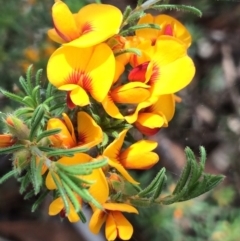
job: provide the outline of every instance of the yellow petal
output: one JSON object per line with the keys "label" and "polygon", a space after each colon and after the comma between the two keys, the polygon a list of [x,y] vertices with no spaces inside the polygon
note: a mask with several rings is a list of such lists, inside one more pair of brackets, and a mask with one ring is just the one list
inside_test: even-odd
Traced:
{"label": "yellow petal", "polygon": [[117,227],[116,222],[114,218],[111,213],[107,216],[105,230],[105,235],[108,241],[114,241],[117,237]]}
{"label": "yellow petal", "polygon": [[56,42],[61,44],[65,42],[57,33],[55,29],[51,29],[46,33],[48,33],[48,37],[52,40]]}
{"label": "yellow petal", "polygon": [[70,148],[76,146],[76,142],[73,139],[68,129],[65,124],[61,119],[56,118],[52,118],[48,121],[47,126],[47,130],[56,129],[56,128],[60,128],[62,130],[57,134],[51,135],[49,138],[54,147],[59,147]]}
{"label": "yellow petal", "polygon": [[80,86],[76,88],[70,92],[70,97],[72,102],[76,105],[81,106],[85,106],[89,104],[90,102],[89,97],[85,90],[81,87]]}
{"label": "yellow petal", "polygon": [[[46,178],[45,182],[46,186],[49,190],[53,190],[57,188],[55,183],[52,177],[52,175],[50,171],[49,171]],[[55,177],[59,180],[59,178],[55,173]]]}
{"label": "yellow petal", "polygon": [[63,118],[66,125],[71,135],[74,142],[75,144],[76,142],[76,138],[74,128],[72,122],[69,117],[66,113],[62,113]]}
{"label": "yellow petal", "polygon": [[80,34],[74,18],[73,15],[66,4],[61,1],[58,1],[53,5],[52,10],[52,15],[55,29],[59,36],[67,42],[72,40],[78,38]]}
{"label": "yellow petal", "polygon": [[145,108],[151,105],[153,103],[149,101],[145,101],[140,103],[139,103],[136,108],[134,112],[131,115],[125,116],[126,121],[131,124],[135,122],[137,120],[139,111],[140,111]]}
{"label": "yellow petal", "polygon": [[109,195],[109,189],[106,177],[103,172],[101,168],[94,170],[93,171],[90,175],[85,175],[81,178],[85,180],[95,181],[95,183],[91,185],[89,189],[89,192],[100,204],[105,203]]}
{"label": "yellow petal", "polygon": [[75,209],[69,199],[68,202],[69,200],[70,210],[69,214],[66,214],[66,217],[67,215],[69,221],[72,222],[77,222],[81,219],[80,218],[76,211],[75,210]]}
{"label": "yellow petal", "polygon": [[121,153],[120,157],[120,161],[123,166],[128,169],[147,169],[151,167],[158,162],[159,158],[157,154],[151,151],[157,147],[157,142],[145,140],[142,140],[137,142],[129,147],[123,152]]}
{"label": "yellow petal", "polygon": [[[157,38],[159,34],[159,30],[150,28],[146,28],[142,29],[136,30],[136,35],[138,36],[142,36],[148,39],[151,39],[153,41]],[[138,25],[141,24],[145,24],[156,23],[154,22],[154,18],[151,14],[147,14],[145,15],[139,19],[138,24]]]}
{"label": "yellow petal", "polygon": [[103,137],[103,133],[101,127],[97,125],[97,123],[93,120],[94,119],[85,112],[81,111],[82,112],[78,112],[77,116],[78,126],[78,130],[77,128],[78,134],[78,145],[81,146],[86,146],[89,148],[90,148],[98,144],[102,141]]}
{"label": "yellow petal", "polygon": [[135,184],[139,184],[139,182],[135,181],[132,177],[122,165],[122,164],[115,162],[117,161],[112,161],[110,158],[108,164],[112,167],[116,169],[127,181],[132,183]]}
{"label": "yellow petal", "polygon": [[64,208],[64,204],[61,197],[58,197],[58,198],[52,201],[49,207],[49,212],[48,212],[50,216],[52,216],[56,215]]}
{"label": "yellow petal", "polygon": [[169,121],[173,118],[175,111],[175,96],[173,94],[169,94],[167,95],[163,95],[159,96],[157,102],[156,102],[147,109],[149,109],[153,112],[155,113],[159,112],[163,113],[167,121]]}
{"label": "yellow petal", "polygon": [[149,89],[148,91],[149,86],[143,83],[139,82],[131,82],[124,85],[118,87],[113,90],[111,90],[111,96],[114,102],[121,103],[136,104],[145,101],[150,95]]}
{"label": "yellow petal", "polygon": [[124,119],[123,115],[120,112],[118,108],[113,101],[110,95],[107,95],[102,102],[102,105],[107,114],[116,119]]}
{"label": "yellow petal", "polygon": [[132,237],[133,231],[133,227],[130,222],[126,219],[122,213],[117,211],[114,211],[113,213],[113,217],[115,220],[118,232],[118,237],[123,240],[128,240]]}
{"label": "yellow petal", "polygon": [[93,214],[90,220],[89,225],[89,229],[90,229],[92,233],[96,234],[99,233],[100,230],[104,222],[106,221],[107,215],[104,211],[97,209]]}
{"label": "yellow petal", "polygon": [[124,139],[128,130],[129,129],[124,129],[126,130],[123,130],[115,140],[107,146],[103,153],[103,155],[108,157],[109,159],[113,160],[117,160],[119,156],[122,145],[123,145]]}
{"label": "yellow petal", "polygon": [[104,43],[103,43],[101,44],[100,44],[95,47],[93,55],[92,55],[86,68],[86,73],[88,73],[90,78],[91,78],[91,82],[89,87],[89,91],[93,98],[98,101],[102,102],[108,93],[112,85],[115,73],[115,59],[112,51],[109,46]]}
{"label": "yellow petal", "polygon": [[113,211],[119,211],[123,212],[134,213],[138,214],[138,210],[134,207],[128,204],[122,203],[104,203],[103,206],[105,209]]}
{"label": "yellow petal", "polygon": [[155,23],[156,23],[160,24],[161,28],[159,32],[159,35],[165,35],[167,30],[166,30],[168,26],[171,26],[172,30],[172,36],[179,39],[180,40],[188,47],[191,45],[191,39],[192,41],[191,35],[188,31],[185,26],[176,19],[168,15],[167,15],[162,14],[155,17]]}
{"label": "yellow petal", "polygon": [[61,164],[69,166],[74,165],[80,164],[82,163],[86,163],[93,159],[92,157],[87,154],[83,153],[78,153],[76,154],[72,157],[64,157],[60,158],[57,162]]}
{"label": "yellow petal", "polygon": [[186,49],[182,43],[171,37],[165,37],[158,40],[156,44],[156,51],[150,63],[147,71],[146,76],[150,77],[150,82],[152,86],[152,94],[158,96],[160,95],[174,93],[180,90],[190,83],[195,73],[195,68],[193,62],[190,57],[187,56]]}
{"label": "yellow petal", "polygon": [[122,15],[121,11],[117,8],[111,5],[101,4],[89,4],[82,8],[81,8],[76,17],[78,27],[81,31],[81,36],[77,39],[67,44],[69,45],[84,48],[95,45],[99,43],[103,42],[115,34],[117,34],[122,21]]}
{"label": "yellow petal", "polygon": [[[47,69],[47,73],[49,81],[55,86],[58,87],[69,84],[81,85],[83,81],[85,85],[89,81],[86,71],[85,73],[86,67],[92,56],[94,51],[94,47],[82,49],[71,47],[62,46],[55,51],[50,58],[48,62]],[[64,90],[73,90],[74,88],[70,86],[72,88]]]}
{"label": "yellow petal", "polygon": [[158,128],[163,126],[165,122],[165,118],[162,116],[158,114],[152,113],[140,113],[138,117],[137,122],[141,124],[143,126],[150,128]]}

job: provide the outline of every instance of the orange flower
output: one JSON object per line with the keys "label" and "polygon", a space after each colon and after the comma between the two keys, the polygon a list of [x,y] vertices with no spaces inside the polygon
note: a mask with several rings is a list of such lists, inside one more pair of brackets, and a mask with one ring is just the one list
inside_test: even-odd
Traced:
{"label": "orange flower", "polygon": [[102,210],[96,209],[93,214],[90,221],[89,226],[90,230],[95,234],[97,234],[105,221],[106,221],[105,230],[105,234],[108,241],[112,241],[114,240],[118,237],[123,240],[129,240],[131,237],[133,233],[133,228],[130,222],[123,216],[122,212],[134,213],[138,214],[138,213],[137,209],[132,206],[128,204],[118,203],[104,203],[103,206],[105,210]]}
{"label": "orange flower", "polygon": [[98,102],[102,102],[106,96],[113,82],[115,71],[115,61],[113,53],[109,46],[103,43],[96,46],[82,49],[74,47],[63,46],[56,50],[50,58],[47,67],[47,73],[49,81],[60,90],[68,91],[68,96],[67,103],[70,108],[72,108],[76,105],[83,106],[90,104],[88,93]]}
{"label": "orange flower", "polygon": [[1,134],[0,137],[0,148],[8,147],[14,145],[16,141],[16,139],[10,134]]}
{"label": "orange flower", "polygon": [[50,29],[48,32],[49,37],[53,40],[59,43],[64,43],[67,45],[83,48],[90,47],[105,41],[113,35],[118,33],[122,20],[122,15],[121,11],[117,8],[111,5],[103,4],[91,4],[87,5],[80,9],[78,13],[72,14],[67,5],[61,1],[56,1],[52,8],[52,14],[54,26],[54,29]]}
{"label": "orange flower", "polygon": [[136,36],[145,37],[143,38],[151,39],[153,46],[156,42],[157,38],[163,35],[173,36],[174,37],[180,40],[184,43],[187,48],[191,45],[191,36],[187,29],[177,20],[167,15],[162,14],[157,16],[154,16],[150,14],[146,14],[139,20],[138,24],[148,24],[152,23],[157,24],[160,26],[160,30],[154,29],[149,28],[136,30]]}
{"label": "orange flower", "polygon": [[62,129],[60,133],[50,136],[49,138],[53,145],[56,147],[70,148],[75,147],[85,147],[90,148],[98,144],[102,141],[103,135],[101,128],[97,124],[86,112],[80,111],[77,115],[77,136],[76,138],[73,125],[71,121],[67,115],[63,112],[63,120],[56,118],[52,118],[48,121],[47,126],[47,130],[58,128]]}
{"label": "orange flower", "polygon": [[119,173],[128,181],[132,183],[137,184],[137,182],[129,174],[126,169],[148,169],[158,162],[159,158],[157,154],[151,151],[157,147],[157,142],[146,140],[141,140],[130,146],[124,150],[121,150],[126,134],[128,130],[127,129],[122,131],[116,139],[104,150],[103,155],[109,158],[108,164],[112,167],[116,168]]}

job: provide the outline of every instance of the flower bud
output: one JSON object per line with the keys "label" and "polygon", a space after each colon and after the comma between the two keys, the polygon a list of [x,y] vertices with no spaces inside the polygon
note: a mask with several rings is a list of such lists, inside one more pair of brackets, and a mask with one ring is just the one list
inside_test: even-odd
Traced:
{"label": "flower bud", "polygon": [[8,147],[13,145],[14,143],[15,145],[16,139],[10,134],[1,134],[0,137],[0,148]]}
{"label": "flower bud", "polygon": [[28,150],[20,150],[16,152],[14,152],[13,157],[13,164],[15,167],[15,168],[19,170],[20,173],[21,171],[21,170],[25,169],[25,167],[29,164],[30,160],[31,154]]}
{"label": "flower bud", "polygon": [[27,126],[28,125],[24,124],[22,120],[12,115],[11,115],[6,118],[5,122],[11,134],[16,137],[20,140],[28,139],[30,131]]}

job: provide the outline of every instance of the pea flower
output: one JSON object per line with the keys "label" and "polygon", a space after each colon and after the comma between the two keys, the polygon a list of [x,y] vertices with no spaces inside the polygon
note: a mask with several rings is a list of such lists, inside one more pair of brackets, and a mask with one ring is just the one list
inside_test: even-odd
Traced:
{"label": "pea flower", "polygon": [[174,93],[182,89],[190,83],[195,73],[195,68],[192,60],[187,54],[186,48],[184,44],[180,41],[175,38],[168,36],[161,36],[157,41],[155,45],[148,48],[141,50],[145,53],[140,57],[136,56],[133,57],[131,62],[133,67],[128,76],[129,81],[140,81],[150,86],[151,95],[154,99],[157,96],[161,95]]}
{"label": "pea flower", "polygon": [[105,41],[113,35],[118,33],[122,20],[122,15],[121,11],[117,8],[111,5],[103,4],[89,4],[80,9],[78,13],[74,14],[70,11],[67,5],[61,1],[57,0],[52,8],[52,15],[54,26],[54,28],[49,30],[48,34],[51,39],[59,43],[72,46],[83,48],[90,47]]}
{"label": "pea flower", "polygon": [[115,61],[113,53],[109,46],[104,43],[102,43],[96,46],[83,49],[69,46],[62,46],[53,53],[49,60],[47,67],[47,75],[50,82],[52,84],[60,90],[68,91],[67,103],[69,108],[73,108],[75,105],[84,106],[90,104],[89,94],[97,101],[101,103],[106,96],[112,84],[115,73]]}
{"label": "pea flower", "polygon": [[136,36],[140,36],[151,40],[153,46],[156,42],[157,38],[163,35],[173,36],[174,37],[180,40],[184,43],[187,48],[191,45],[191,41],[192,39],[190,34],[186,28],[177,20],[170,16],[163,14],[155,16],[154,16],[150,14],[145,15],[139,19],[138,24],[148,24],[152,23],[157,24],[160,26],[160,30],[148,28],[136,30]]}
{"label": "pea flower", "polygon": [[[68,197],[67,200],[67,201],[70,208],[69,213],[68,215],[65,211],[64,204],[64,203],[61,197],[57,197],[59,198],[54,199],[51,203],[49,207],[49,212],[48,212],[50,216],[53,216],[59,214],[64,218],[67,217],[70,222],[76,222],[80,220],[80,218],[78,214],[73,206],[73,205],[69,199]],[[79,202],[81,202],[81,200],[79,197]]]}
{"label": "pea flower", "polygon": [[57,128],[61,129],[60,133],[50,136],[49,138],[52,144],[56,147],[70,148],[75,147],[86,147],[90,148],[98,144],[102,141],[103,135],[101,128],[92,118],[92,117],[85,112],[81,111],[77,113],[77,137],[75,134],[74,128],[72,123],[69,117],[63,112],[63,120],[56,118],[52,118],[48,121],[47,126],[48,130]]}
{"label": "pea flower", "polygon": [[138,182],[133,179],[127,171],[126,169],[136,169],[140,170],[144,169],[148,169],[158,162],[159,158],[157,154],[151,151],[157,147],[157,142],[152,141],[148,140],[141,140],[131,145],[127,148],[125,150],[121,150],[128,129],[124,129],[114,141],[107,146],[103,153],[103,155],[109,158],[108,162],[109,166],[116,168],[119,173],[128,181],[132,183],[137,184]]}
{"label": "pea flower", "polygon": [[93,214],[90,221],[89,226],[90,230],[95,234],[97,234],[102,226],[104,222],[106,222],[105,227],[105,234],[108,241],[113,241],[118,237],[122,239],[123,240],[129,240],[131,237],[133,233],[133,228],[130,222],[126,219],[122,213],[123,212],[134,213],[138,214],[138,213],[137,209],[132,206],[128,204],[120,203],[104,203],[103,206],[104,210],[96,209]]}

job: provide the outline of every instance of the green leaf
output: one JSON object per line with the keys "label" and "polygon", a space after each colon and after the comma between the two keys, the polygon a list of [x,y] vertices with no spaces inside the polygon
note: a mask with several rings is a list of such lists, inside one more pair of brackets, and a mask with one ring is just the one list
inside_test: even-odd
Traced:
{"label": "green leaf", "polygon": [[132,12],[132,8],[129,6],[127,6],[124,11],[123,14],[123,18],[122,23],[125,23],[126,19],[127,20],[131,13]]}
{"label": "green leaf", "polygon": [[27,83],[26,81],[27,87],[27,88],[30,94],[28,95],[31,95],[33,89],[32,80],[33,65],[30,65],[27,70],[26,77]]}
{"label": "green leaf", "polygon": [[83,212],[81,210],[80,212],[79,210],[78,215],[80,218],[82,222],[82,223],[86,223],[87,220]]}
{"label": "green leaf", "polygon": [[41,86],[37,85],[37,87],[36,85],[32,91],[32,95],[31,93],[32,98],[37,106],[38,105],[40,104],[40,90]]}
{"label": "green leaf", "polygon": [[41,194],[35,202],[32,207],[31,211],[33,212],[37,211],[36,210],[43,201],[48,194],[49,192],[50,191],[46,189],[46,190],[41,193]]}
{"label": "green leaf", "polygon": [[152,195],[152,193],[156,192],[156,191],[158,188],[159,184],[161,184],[163,179],[162,177],[166,176],[165,175],[166,168],[162,168],[148,186],[138,193],[138,196],[141,197],[146,197],[150,195]]}
{"label": "green leaf", "polygon": [[148,198],[134,199],[132,198],[129,200],[132,205],[139,208],[148,208],[154,205],[154,203]]}
{"label": "green leaf", "polygon": [[35,197],[35,192],[36,191],[33,190],[29,191],[29,192],[25,194],[23,199],[26,200],[27,200],[33,197],[34,195]]}
{"label": "green leaf", "polygon": [[29,96],[25,96],[23,99],[24,105],[26,105],[27,106],[35,109],[36,105],[35,101]]}
{"label": "green leaf", "polygon": [[5,154],[12,153],[20,150],[25,149],[25,145],[20,144],[16,144],[14,145],[9,147],[1,148],[0,149],[0,155]]}
{"label": "green leaf", "polygon": [[21,184],[20,183],[20,187],[19,191],[21,195],[22,194],[24,193],[31,182],[31,176],[30,176],[31,174],[29,170],[28,170],[26,174],[22,177],[21,176],[18,180]]}
{"label": "green leaf", "polygon": [[199,196],[211,190],[219,184],[224,180],[225,176],[221,175],[216,175],[204,174],[203,178],[204,179],[198,182],[190,188],[185,196],[181,199],[178,201],[185,201]]}
{"label": "green leaf", "polygon": [[30,170],[31,176],[30,174],[32,184],[33,186],[35,195],[37,195],[40,191],[40,190],[42,183],[42,178],[41,173],[39,177],[39,173],[36,162],[36,157],[34,156],[31,157],[30,166]]}
{"label": "green leaf", "polygon": [[27,107],[24,107],[17,109],[14,113],[16,117],[21,117],[26,115],[30,116],[28,117],[30,118],[34,110],[35,109]]}
{"label": "green leaf", "polygon": [[202,12],[198,9],[192,6],[183,5],[171,4],[161,4],[159,5],[154,5],[149,8],[150,9],[155,9],[161,11],[171,10],[182,11],[189,12],[194,14],[198,16],[199,17],[203,16],[202,15]]}
{"label": "green leaf", "polygon": [[68,185],[63,181],[62,182],[62,183],[68,197],[73,205],[76,212],[79,212],[81,208],[79,200]]}
{"label": "green leaf", "polygon": [[26,81],[22,76],[20,76],[19,81],[21,85],[21,86],[23,89],[26,95],[30,96],[31,95],[31,91],[29,91]]}
{"label": "green leaf", "polygon": [[32,141],[36,135],[39,128],[44,117],[45,111],[45,109],[43,105],[42,104],[40,105],[34,110],[31,121],[31,128],[29,136],[30,141]]}
{"label": "green leaf", "polygon": [[39,135],[37,137],[36,142],[38,142],[42,139],[48,137],[59,133],[60,131],[61,133],[61,129],[60,128],[56,129],[58,128],[54,129],[52,129],[44,131]]}
{"label": "green leaf", "polygon": [[[43,69],[39,69],[36,74],[35,79],[36,84],[37,86],[40,85],[42,73],[43,73]],[[39,97],[40,99],[40,96]]]}
{"label": "green leaf", "polygon": [[96,201],[90,194],[87,189],[83,188],[80,188],[82,187],[75,184],[77,183],[75,183],[71,180],[71,176],[69,176],[65,173],[61,171],[58,172],[58,173],[61,179],[75,192],[85,201],[88,202],[90,202],[97,207],[97,208],[102,209],[102,208],[101,204]]}
{"label": "green leaf", "polygon": [[116,57],[122,54],[128,53],[132,53],[138,56],[141,56],[142,54],[141,50],[140,50],[136,48],[126,48],[128,49],[124,49],[118,52],[117,52],[114,54],[115,56]]}
{"label": "green leaf", "polygon": [[94,169],[102,168],[103,166],[107,165],[108,161],[108,158],[103,158],[101,159],[85,163],[82,163],[74,165],[65,165],[58,163],[56,163],[56,166],[65,171],[71,174],[76,175],[87,175],[91,174]]}
{"label": "green leaf", "polygon": [[15,169],[10,171],[0,178],[0,184],[4,183],[6,181],[10,178],[18,174],[18,171]]}
{"label": "green leaf", "polygon": [[[88,148],[84,147],[77,147],[79,148],[75,147],[77,148],[65,149],[52,148],[52,150],[47,152],[47,154],[49,157],[52,156],[68,156],[70,157],[75,155],[73,154],[85,152],[89,150]],[[39,149],[41,149],[40,146]]]}
{"label": "green leaf", "polygon": [[145,29],[147,28],[160,30],[160,25],[151,23],[147,24],[139,24],[128,28],[128,29],[121,31],[120,35],[121,34],[123,36],[125,36],[132,32],[133,32],[140,29]]}
{"label": "green leaf", "polygon": [[19,103],[24,104],[23,98],[22,97],[7,91],[1,88],[0,87],[0,92],[5,96],[14,101],[19,102]]}
{"label": "green leaf", "polygon": [[55,183],[60,196],[62,199],[64,204],[64,208],[67,215],[70,213],[70,206],[68,201],[68,197],[65,190],[62,185],[61,180],[59,180],[57,174],[54,172],[50,170],[50,175],[52,176],[54,183]]}

